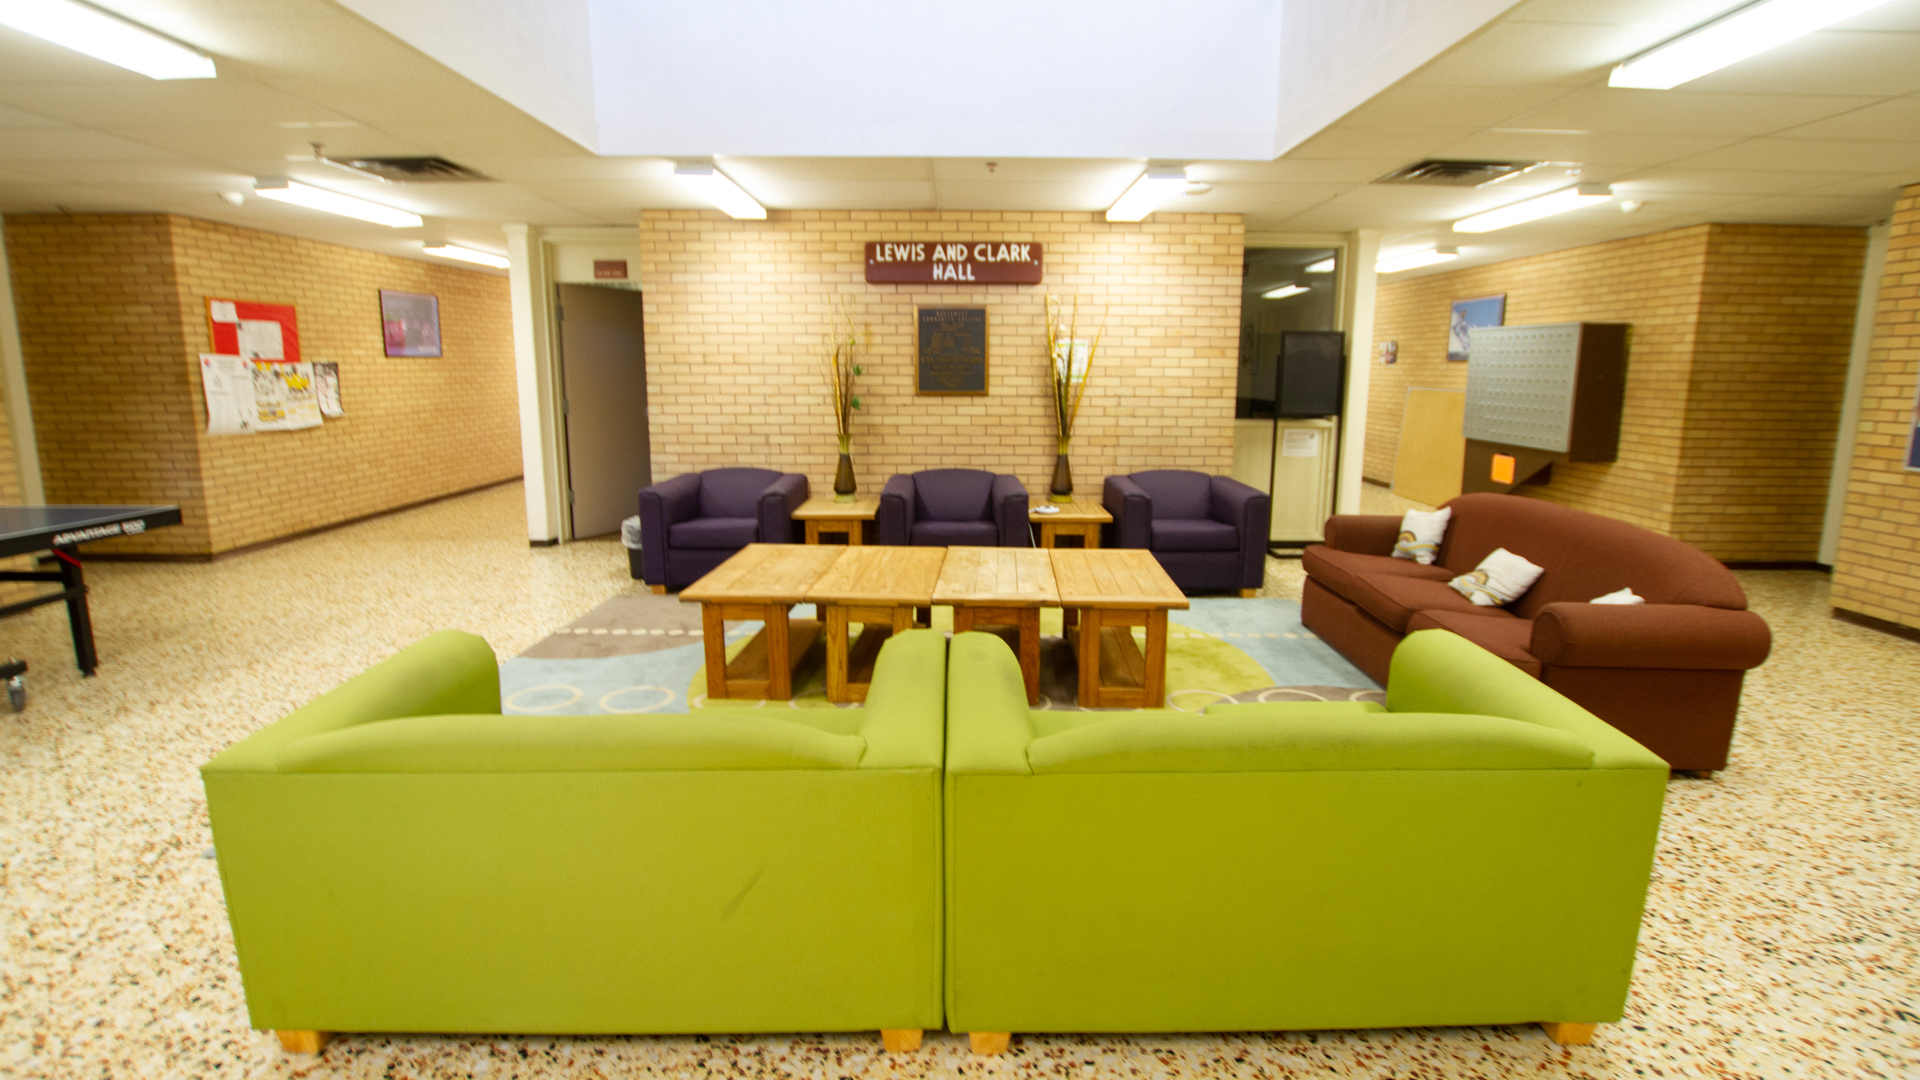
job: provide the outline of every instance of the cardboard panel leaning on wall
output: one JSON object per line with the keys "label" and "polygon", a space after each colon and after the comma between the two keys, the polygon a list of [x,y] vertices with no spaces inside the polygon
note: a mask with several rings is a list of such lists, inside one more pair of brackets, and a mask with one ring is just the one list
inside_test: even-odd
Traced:
{"label": "cardboard panel leaning on wall", "polygon": [[[205,475],[212,553],[225,551],[512,478],[522,472],[507,277],[186,218],[175,218],[173,231],[178,283],[177,308],[188,345],[181,362],[197,365],[197,353],[208,348],[204,298],[212,295],[293,305],[297,309],[304,359],[339,362],[345,416],[303,431],[231,437],[198,436]],[[378,293],[383,288],[439,296],[442,348],[441,358],[386,358]],[[191,386],[195,406],[204,409],[196,377]]]}
{"label": "cardboard panel leaning on wall", "polygon": [[1892,217],[1886,266],[1882,281],[1837,559],[1833,574],[1831,601],[1836,608],[1920,629],[1920,472],[1904,468],[1916,422],[1916,384],[1920,382],[1920,185],[1907,187]]}
{"label": "cardboard panel leaning on wall", "polygon": [[51,503],[178,503],[184,524],[138,537],[101,542],[86,549],[120,553],[206,555],[210,536],[197,445],[205,423],[183,359],[189,348],[178,316],[170,216],[154,214],[6,214],[7,246],[46,499]]}
{"label": "cardboard panel leaning on wall", "polygon": [[[1188,468],[1223,474],[1231,469],[1244,231],[1238,215],[1156,214],[1139,224],[1109,224],[1095,213],[771,211],[766,221],[735,221],[713,211],[647,211],[639,226],[646,313],[651,433],[655,478],[726,465],[754,465],[807,473],[816,492],[830,490],[838,451],[817,349],[834,302],[845,301],[874,333],[854,424],[853,455],[861,491],[874,494],[892,473],[956,466],[1015,473],[1037,500],[1048,489],[1056,447],[1047,378],[1042,293],[1081,297],[1082,337],[1106,307],[1109,321],[1076,427],[1072,458],[1077,496],[1097,499],[1104,475],[1153,468]],[[1045,245],[1046,281],[1040,286],[867,285],[862,267],[866,242],[891,240],[1036,242]],[[918,306],[984,306],[990,309],[990,394],[979,397],[916,396],[913,382],[914,312]]]}

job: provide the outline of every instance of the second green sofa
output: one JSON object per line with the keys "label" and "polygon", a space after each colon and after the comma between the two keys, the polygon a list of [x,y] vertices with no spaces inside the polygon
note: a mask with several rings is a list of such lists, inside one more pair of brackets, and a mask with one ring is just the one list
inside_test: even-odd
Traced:
{"label": "second green sofa", "polygon": [[958,634],[950,646],[946,772],[946,1011],[948,1024],[990,1053],[1011,1033],[1323,1029],[1547,1022],[1550,1035],[1571,1042],[1622,1016],[1669,769],[1658,757],[1509,664],[1450,632],[1409,634],[1393,658],[1386,705],[1330,704],[1216,705],[1203,717],[1169,711],[1075,713],[1028,710],[1017,660],[995,635]]}
{"label": "second green sofa", "polygon": [[933,631],[906,631],[885,643],[865,708],[854,710],[708,709],[680,716],[501,716],[496,660],[484,640],[457,632],[434,634],[225,751],[202,768],[219,865],[252,1026],[278,1030],[289,1047],[316,1050],[327,1032],[674,1033],[889,1030],[891,1044],[940,1026],[940,798],[945,640]]}

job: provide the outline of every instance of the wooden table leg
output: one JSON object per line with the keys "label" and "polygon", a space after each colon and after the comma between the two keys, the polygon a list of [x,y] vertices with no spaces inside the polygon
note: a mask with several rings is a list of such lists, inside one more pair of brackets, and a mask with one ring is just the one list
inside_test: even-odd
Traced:
{"label": "wooden table leg", "polygon": [[1153,609],[1146,612],[1144,696],[1146,708],[1163,708],[1165,704],[1168,617],[1166,609]]}
{"label": "wooden table leg", "polygon": [[848,666],[850,646],[847,610],[842,604],[818,605],[824,613],[825,631],[827,639],[825,680],[827,700],[834,702],[848,701]]}
{"label": "wooden table leg", "polygon": [[810,545],[815,545],[819,543],[820,530],[818,521],[813,519],[807,519],[804,524],[805,528],[804,543]]}
{"label": "wooden table leg", "polygon": [[864,546],[864,522],[860,520],[853,520],[846,523],[847,546]]}
{"label": "wooden table leg", "polygon": [[707,698],[712,699],[724,699],[728,696],[727,677],[727,664],[724,623],[720,607],[712,603],[702,603],[703,640],[707,680]]}
{"label": "wooden table leg", "polygon": [[973,631],[975,622],[973,607],[957,604],[953,608],[953,633],[958,634]]}
{"label": "wooden table leg", "polygon": [[790,609],[781,604],[770,604],[767,609],[764,621],[767,633],[766,648],[768,668],[766,698],[774,700],[791,700],[792,659],[790,651]]}
{"label": "wooden table leg", "polygon": [[1039,648],[1039,608],[1026,608],[1020,610],[1019,629],[1019,657],[1030,706],[1037,706],[1039,699],[1038,682],[1040,661]]}
{"label": "wooden table leg", "polygon": [[1101,627],[1101,609],[1089,608],[1084,611],[1080,625],[1077,651],[1078,661],[1078,704],[1082,707],[1099,707],[1102,703],[1100,691]]}
{"label": "wooden table leg", "polygon": [[1057,523],[1044,521],[1039,523],[1040,537],[1040,547],[1044,549],[1054,548],[1057,528]]}

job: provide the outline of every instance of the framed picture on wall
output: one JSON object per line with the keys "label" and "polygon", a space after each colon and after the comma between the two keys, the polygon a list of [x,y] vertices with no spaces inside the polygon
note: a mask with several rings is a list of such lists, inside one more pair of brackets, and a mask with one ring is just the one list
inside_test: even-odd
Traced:
{"label": "framed picture on wall", "polygon": [[1482,326],[1504,326],[1505,293],[1478,298],[1456,300],[1451,303],[1451,315],[1446,360],[1451,361],[1468,361],[1470,353],[1472,328]]}
{"label": "framed picture on wall", "polygon": [[1920,471],[1920,389],[1917,389],[1915,403],[1912,416],[1912,428],[1905,468],[1910,471]]}
{"label": "framed picture on wall", "polygon": [[389,357],[442,357],[437,296],[381,289],[380,299],[385,355]]}

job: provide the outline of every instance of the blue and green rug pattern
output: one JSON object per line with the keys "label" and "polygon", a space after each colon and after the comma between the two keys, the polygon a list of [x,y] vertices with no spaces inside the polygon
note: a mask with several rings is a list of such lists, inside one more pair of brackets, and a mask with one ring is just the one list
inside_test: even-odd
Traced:
{"label": "blue and green rug pattern", "polygon": [[[618,595],[501,666],[503,711],[520,714],[682,713],[705,704],[704,652],[699,608],[670,597],[643,593]],[[1380,700],[1380,687],[1300,624],[1298,603],[1279,599],[1195,598],[1189,610],[1169,613],[1167,706],[1194,713],[1221,701],[1330,700]],[[1041,708],[1076,708],[1077,673],[1073,653],[1061,636],[1061,612],[1051,608],[1042,612]],[[824,646],[816,642],[797,670],[794,700],[751,703],[770,708],[836,708],[823,697]],[[728,654],[735,655],[762,626],[759,622],[727,623]],[[934,608],[934,628],[951,630],[951,609]],[[794,617],[813,618],[811,605],[796,606]]]}

